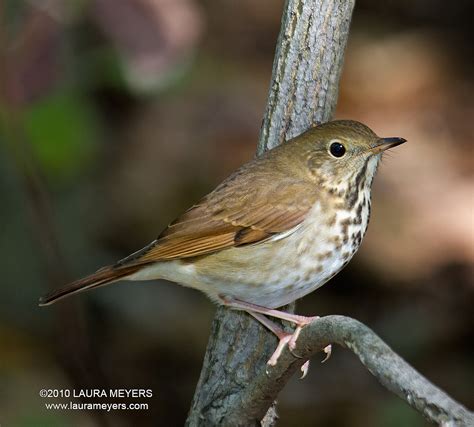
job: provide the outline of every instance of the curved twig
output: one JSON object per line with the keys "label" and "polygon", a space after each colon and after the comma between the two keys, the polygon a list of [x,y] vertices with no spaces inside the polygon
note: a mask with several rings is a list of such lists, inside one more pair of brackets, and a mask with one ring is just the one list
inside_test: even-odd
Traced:
{"label": "curved twig", "polygon": [[309,358],[331,343],[339,345],[352,351],[383,386],[403,399],[432,422],[444,426],[474,426],[474,414],[429,381],[393,351],[386,343],[364,324],[354,319],[343,316],[334,315],[317,319],[303,329],[293,354],[301,355],[301,359],[296,357],[286,349],[281,356],[277,365],[262,372],[248,386],[238,402],[227,415],[226,423],[238,425],[251,425],[255,419],[259,419],[295,371]]}

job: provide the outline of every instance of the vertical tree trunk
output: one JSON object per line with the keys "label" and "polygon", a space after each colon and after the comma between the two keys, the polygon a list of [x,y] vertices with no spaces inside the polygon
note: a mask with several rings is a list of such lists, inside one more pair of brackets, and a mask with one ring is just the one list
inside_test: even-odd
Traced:
{"label": "vertical tree trunk", "polygon": [[[257,150],[260,154],[299,134],[318,122],[328,121],[332,116],[337,100],[338,86],[353,7],[355,0],[287,0],[284,7],[281,28],[277,44],[269,95]],[[186,424],[190,426],[230,425],[274,425],[276,419],[274,406],[262,408],[260,413],[233,413],[231,408],[239,406],[242,393],[257,373],[266,368],[266,363],[277,343],[276,338],[245,313],[233,311],[219,307],[215,316],[201,374]]]}

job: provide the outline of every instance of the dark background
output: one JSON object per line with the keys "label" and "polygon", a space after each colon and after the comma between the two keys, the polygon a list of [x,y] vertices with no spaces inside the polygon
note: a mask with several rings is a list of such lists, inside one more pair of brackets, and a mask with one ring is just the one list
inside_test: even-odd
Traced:
{"label": "dark background", "polygon": [[[37,2],[12,0],[1,3],[1,35],[0,254],[2,275],[0,301],[0,424],[7,426],[182,426],[197,382],[215,307],[200,293],[169,283],[122,283],[79,296],[49,308],[37,308],[37,298],[46,291],[133,252],[155,238],[166,224],[254,154],[267,94],[283,1],[106,0]],[[385,157],[374,187],[372,221],[361,249],[349,266],[331,282],[297,304],[299,314],[345,314],[366,323],[413,366],[469,408],[474,406],[473,326],[474,193],[472,153],[474,100],[471,23],[474,3],[467,1],[390,1],[360,0],[356,4],[336,116],[364,121],[381,136],[402,136],[409,141]],[[280,426],[422,426],[427,423],[412,408],[380,386],[351,353],[335,347],[331,360],[322,366],[314,359],[306,380],[292,380],[279,397]],[[152,388],[153,398],[133,400],[150,404],[148,411],[46,411],[44,403],[70,400],[39,398],[39,389],[90,388]]]}

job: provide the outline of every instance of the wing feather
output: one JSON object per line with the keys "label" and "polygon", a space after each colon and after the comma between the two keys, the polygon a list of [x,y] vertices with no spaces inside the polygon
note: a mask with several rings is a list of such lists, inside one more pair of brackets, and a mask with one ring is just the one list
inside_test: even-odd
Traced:
{"label": "wing feather", "polygon": [[[282,172],[282,176],[268,175],[268,171],[258,171],[258,161],[246,165],[228,178],[215,190],[189,209],[169,225],[154,242],[135,254],[121,261],[119,265],[151,262],[155,261],[186,258],[204,255],[223,249],[262,242],[275,235],[286,232],[302,223],[316,201],[317,188],[312,181],[299,178],[292,178]],[[242,173],[242,169],[253,168],[252,182],[249,182],[249,174]]]}

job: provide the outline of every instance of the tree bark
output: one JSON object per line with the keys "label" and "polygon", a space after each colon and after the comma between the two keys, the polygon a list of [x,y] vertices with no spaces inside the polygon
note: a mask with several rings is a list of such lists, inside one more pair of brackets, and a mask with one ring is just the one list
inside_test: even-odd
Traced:
{"label": "tree bark", "polygon": [[[256,154],[262,153],[301,133],[316,123],[328,121],[334,112],[351,16],[355,0],[287,0],[284,7],[280,32],[277,44],[268,99]],[[247,314],[219,307],[214,319],[201,373],[186,425],[191,426],[236,425],[274,425],[276,419],[273,401],[277,395],[269,392],[263,403],[249,413],[242,405],[242,397],[246,396],[253,379],[265,371],[266,363],[277,343],[276,338]],[[243,412],[236,414],[236,408]]]}

